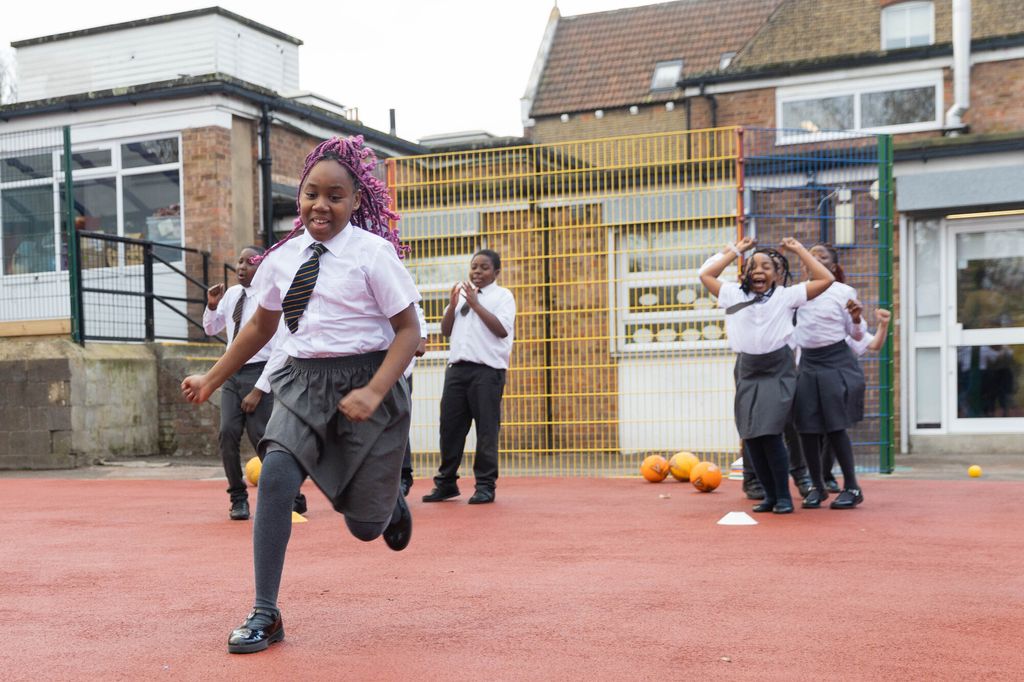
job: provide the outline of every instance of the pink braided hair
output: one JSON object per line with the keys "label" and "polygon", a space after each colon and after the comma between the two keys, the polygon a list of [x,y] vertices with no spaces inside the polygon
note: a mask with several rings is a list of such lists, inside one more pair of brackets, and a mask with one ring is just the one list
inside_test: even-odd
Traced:
{"label": "pink braided hair", "polygon": [[[320,143],[306,158],[299,185],[299,194],[296,200],[297,211],[299,210],[302,187],[313,167],[319,162],[326,159],[335,160],[345,168],[353,179],[357,190],[361,190],[360,206],[353,213],[350,220],[352,224],[389,241],[394,247],[400,259],[404,257],[411,247],[401,244],[398,228],[390,229],[390,221],[400,220],[400,216],[390,209],[390,195],[386,184],[373,175],[373,171],[377,164],[377,159],[372,149],[365,146],[363,135],[344,138],[333,137]],[[294,228],[281,240],[269,248],[264,255],[249,260],[255,265],[294,236],[305,227],[298,216],[294,222]]]}

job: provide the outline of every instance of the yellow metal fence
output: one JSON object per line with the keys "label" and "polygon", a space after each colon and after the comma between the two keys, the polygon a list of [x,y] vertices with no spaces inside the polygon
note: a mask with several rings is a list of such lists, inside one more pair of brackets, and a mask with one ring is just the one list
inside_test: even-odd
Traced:
{"label": "yellow metal fence", "polygon": [[[634,474],[644,455],[689,450],[726,468],[738,455],[739,443],[732,420],[733,356],[726,346],[722,314],[696,277],[701,263],[737,234],[741,196],[738,180],[738,130],[730,128],[437,154],[389,160],[388,175],[404,241],[412,248],[407,264],[422,293],[429,332],[428,351],[414,371],[412,444],[417,475],[428,476],[437,468],[439,409],[448,342],[440,333],[440,321],[453,283],[467,278],[472,253],[483,247],[500,252],[503,266],[498,282],[514,293],[518,307],[513,354],[502,405],[501,474],[599,475]],[[470,433],[462,474],[471,473],[474,432]]]}

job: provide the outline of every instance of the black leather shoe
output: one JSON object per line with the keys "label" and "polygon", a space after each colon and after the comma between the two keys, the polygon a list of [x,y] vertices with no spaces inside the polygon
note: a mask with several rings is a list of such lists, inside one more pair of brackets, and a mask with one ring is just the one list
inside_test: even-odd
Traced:
{"label": "black leather shoe", "polygon": [[395,551],[400,551],[406,548],[410,542],[412,530],[412,516],[407,504],[403,496],[398,496],[396,504],[399,511],[399,518],[391,522],[383,531],[383,537],[388,547]]}
{"label": "black leather shoe", "polygon": [[[231,632],[228,643],[228,652],[238,654],[253,653],[267,649],[270,644],[284,639],[283,622],[279,612],[261,608],[254,608],[243,625]],[[266,625],[268,617],[273,620]],[[258,614],[259,620],[253,621]]]}
{"label": "black leather shoe", "polygon": [[809,477],[803,477],[795,481],[799,493],[802,498],[806,498],[814,488],[814,485],[812,481]]}
{"label": "black leather shoe", "polygon": [[773,513],[778,514],[786,514],[793,513],[794,509],[794,506],[791,500],[781,500],[775,504],[773,509]]}
{"label": "black leather shoe", "polygon": [[825,490],[829,493],[833,494],[837,494],[841,492],[838,482],[834,479],[830,479],[825,481]]}
{"label": "black leather shoe", "polygon": [[468,504],[486,504],[493,503],[495,499],[495,495],[493,491],[487,490],[476,490],[475,492],[468,501]]}
{"label": "black leather shoe", "polygon": [[851,509],[862,503],[864,498],[861,489],[851,488],[842,491],[837,499],[830,504],[830,508],[835,509]]}
{"label": "black leather shoe", "polygon": [[748,499],[753,500],[761,500],[765,499],[765,492],[759,481],[755,480],[749,483],[744,482],[743,487],[743,491]]}
{"label": "black leather shoe", "polygon": [[828,494],[823,492],[812,486],[810,490],[803,500],[801,506],[805,509],[815,509],[820,508],[821,504],[828,498]]}
{"label": "black leather shoe", "polygon": [[233,520],[248,520],[250,517],[250,512],[249,505],[247,500],[238,500],[233,502],[230,512],[230,518]]}
{"label": "black leather shoe", "polygon": [[293,503],[293,511],[301,515],[306,514],[308,507],[306,497],[300,492],[296,497]]}
{"label": "black leather shoe", "polygon": [[768,501],[766,500],[757,505],[753,506],[752,511],[756,513],[772,512],[776,505],[775,501]]}
{"label": "black leather shoe", "polygon": [[460,492],[457,487],[435,487],[432,492],[422,497],[422,502],[439,502],[459,496]]}

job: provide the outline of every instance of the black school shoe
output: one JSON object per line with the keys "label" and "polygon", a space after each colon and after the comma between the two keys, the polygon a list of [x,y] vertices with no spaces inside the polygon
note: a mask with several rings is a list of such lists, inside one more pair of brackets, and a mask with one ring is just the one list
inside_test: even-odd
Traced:
{"label": "black school shoe", "polygon": [[433,489],[431,493],[423,496],[422,501],[427,503],[438,502],[453,498],[459,496],[460,492],[457,486],[448,487],[444,486],[438,486]]}
{"label": "black school shoe", "polygon": [[842,491],[836,500],[830,504],[830,508],[835,509],[851,509],[863,502],[864,498],[862,491],[857,488],[850,488]]}
{"label": "black school shoe", "polygon": [[810,490],[803,499],[801,507],[805,509],[815,509],[820,508],[822,504],[828,497],[828,493],[818,489],[812,486]]}
{"label": "black school shoe", "polygon": [[491,490],[476,490],[467,503],[472,505],[493,503],[495,499],[495,493]]}
{"label": "black school shoe", "polygon": [[245,498],[241,500],[233,501],[232,504],[229,515],[232,520],[248,520],[250,517],[250,511],[248,502]]}
{"label": "black school shoe", "polygon": [[825,487],[826,491],[833,494],[837,494],[841,492],[838,482],[834,479],[827,479],[825,482]]}
{"label": "black school shoe", "polygon": [[399,495],[396,503],[399,513],[399,518],[391,522],[384,530],[382,534],[386,544],[391,549],[395,551],[400,551],[406,548],[410,542],[412,530],[412,516],[407,504],[403,496]]}
{"label": "black school shoe", "polygon": [[298,514],[303,515],[307,513],[308,509],[308,504],[305,496],[300,492],[296,497],[293,503],[293,511]]}
{"label": "black school shoe", "polygon": [[[271,643],[284,640],[283,623],[280,612],[256,607],[249,615],[245,623],[230,633],[227,652],[237,654],[254,653],[267,649]],[[268,617],[272,619],[270,623],[266,625]],[[253,622],[257,615],[261,618]]]}

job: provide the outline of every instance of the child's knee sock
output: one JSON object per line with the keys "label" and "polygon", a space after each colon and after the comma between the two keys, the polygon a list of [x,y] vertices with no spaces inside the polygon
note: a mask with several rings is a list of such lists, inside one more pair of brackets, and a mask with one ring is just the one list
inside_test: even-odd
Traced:
{"label": "child's knee sock", "polygon": [[253,537],[255,581],[256,594],[254,606],[276,610],[278,595],[286,550],[290,535],[292,523],[291,516],[295,498],[300,488],[304,475],[300,466],[290,454],[280,451],[267,453],[262,467],[258,489],[258,501],[255,518]]}

